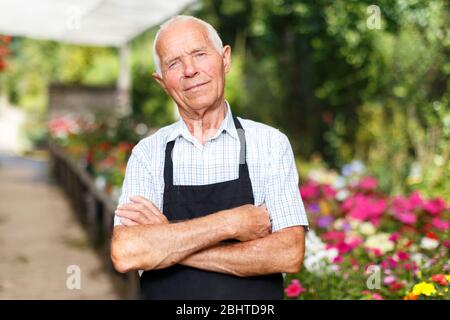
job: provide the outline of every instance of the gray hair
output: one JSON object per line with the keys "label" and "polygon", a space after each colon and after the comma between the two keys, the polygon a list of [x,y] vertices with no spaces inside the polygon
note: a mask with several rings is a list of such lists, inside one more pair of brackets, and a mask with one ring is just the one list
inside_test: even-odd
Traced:
{"label": "gray hair", "polygon": [[223,45],[222,41],[217,32],[210,24],[202,20],[192,16],[180,15],[176,15],[178,16],[173,17],[161,25],[155,37],[153,44],[153,53],[154,63],[156,70],[157,74],[162,77],[161,64],[161,60],[156,48],[161,32],[168,28],[171,24],[176,22],[183,21],[194,21],[204,26],[207,32],[208,37],[212,44],[215,49],[221,54],[223,49]]}

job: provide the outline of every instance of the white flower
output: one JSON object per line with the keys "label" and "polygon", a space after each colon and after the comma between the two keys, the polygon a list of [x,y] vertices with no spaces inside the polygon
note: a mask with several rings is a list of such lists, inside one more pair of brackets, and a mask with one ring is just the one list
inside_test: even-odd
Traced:
{"label": "white flower", "polygon": [[306,246],[304,264],[305,268],[310,272],[317,273],[325,273],[333,270],[329,268],[330,264],[338,254],[338,250],[334,248],[330,249],[326,249],[325,243],[317,236],[313,230],[311,230],[307,233],[306,240]]}
{"label": "white flower", "polygon": [[344,226],[344,221],[345,223],[344,219],[340,218],[338,219],[336,219],[333,224],[334,229],[338,230],[342,230]]}
{"label": "white flower", "polygon": [[382,254],[393,250],[395,245],[393,241],[389,240],[390,235],[387,233],[380,233],[371,236],[367,238],[364,244],[366,248],[372,249],[376,249],[380,250]]}
{"label": "white flower", "polygon": [[346,179],[344,177],[338,176],[335,180],[333,184],[333,187],[338,190],[339,189],[341,189],[345,187],[347,183],[346,184]]}
{"label": "white flower", "polygon": [[421,253],[415,253],[410,256],[411,261],[412,261],[416,263],[419,267],[423,265],[429,258],[425,255]]}
{"label": "white flower", "polygon": [[438,247],[439,245],[439,241],[435,239],[427,238],[429,237],[426,237],[422,238],[420,245],[421,248],[428,250],[432,250]]}
{"label": "white flower", "polygon": [[338,191],[335,196],[336,200],[341,201],[345,200],[346,199],[347,199],[350,194],[348,190],[346,189],[342,189]]}
{"label": "white flower", "polygon": [[362,223],[358,220],[354,219],[349,219],[349,223],[352,229],[359,229],[359,228],[361,224]]}
{"label": "white flower", "polygon": [[368,236],[375,234],[376,230],[373,224],[369,222],[365,222],[360,225],[359,230],[361,233],[362,234]]}

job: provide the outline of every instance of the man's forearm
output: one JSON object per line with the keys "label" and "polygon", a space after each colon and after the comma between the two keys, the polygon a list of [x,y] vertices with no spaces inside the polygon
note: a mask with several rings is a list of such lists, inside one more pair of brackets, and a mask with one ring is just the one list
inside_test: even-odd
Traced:
{"label": "man's forearm", "polygon": [[222,243],[195,253],[180,262],[180,264],[204,270],[235,275],[243,277],[285,272],[288,273],[295,273],[299,271],[303,260],[304,252],[304,231],[303,227],[293,227],[273,233],[266,237],[250,241],[229,244]]}
{"label": "man's forearm", "polygon": [[115,268],[121,272],[127,272],[131,270],[137,270],[141,269],[146,270],[166,268],[184,259],[195,252],[223,241],[234,237],[233,231],[228,220],[229,215],[223,211],[200,218],[178,223],[167,224],[142,225],[130,227],[117,226],[114,228],[113,237],[111,244],[111,255]]}

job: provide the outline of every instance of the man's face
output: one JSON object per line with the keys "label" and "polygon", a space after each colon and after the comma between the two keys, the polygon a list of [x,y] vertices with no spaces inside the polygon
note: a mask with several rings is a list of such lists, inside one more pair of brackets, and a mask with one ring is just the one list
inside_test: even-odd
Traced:
{"label": "man's face", "polygon": [[222,54],[218,53],[209,40],[206,29],[198,23],[189,21],[175,23],[161,33],[157,46],[157,50],[161,60],[162,77],[153,73],[154,78],[159,82],[180,108],[189,113],[205,111],[212,106],[216,105],[222,101],[225,82],[225,73],[229,71],[230,65],[230,46],[225,46]]}

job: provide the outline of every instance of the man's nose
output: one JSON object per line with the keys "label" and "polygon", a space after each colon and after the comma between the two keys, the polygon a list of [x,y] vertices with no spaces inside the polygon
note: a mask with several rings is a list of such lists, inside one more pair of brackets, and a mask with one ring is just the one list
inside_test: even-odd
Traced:
{"label": "man's nose", "polygon": [[184,64],[184,76],[187,77],[193,77],[198,73],[196,65],[193,59],[186,59],[185,63]]}

